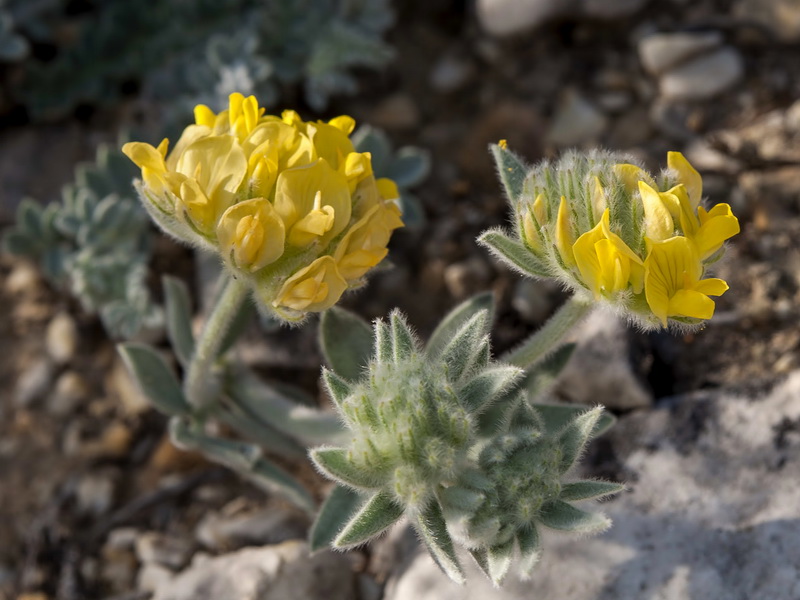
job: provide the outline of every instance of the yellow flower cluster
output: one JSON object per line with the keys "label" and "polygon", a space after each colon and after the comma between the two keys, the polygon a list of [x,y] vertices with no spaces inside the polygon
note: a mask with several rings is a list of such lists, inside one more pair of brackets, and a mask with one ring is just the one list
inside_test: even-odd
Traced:
{"label": "yellow flower cluster", "polygon": [[284,111],[281,116],[266,115],[254,96],[230,95],[229,108],[217,114],[202,104],[195,108],[195,123],[187,127],[170,153],[166,138],[157,148],[142,142],[126,143],[122,150],[142,171],[142,181],[138,186],[148,212],[164,230],[188,242],[219,253],[237,277],[248,277],[261,304],[287,320],[301,320],[306,313],[322,311],[335,304],[346,289],[360,285],[365,274],[385,257],[392,230],[402,226],[396,185],[390,179],[375,179],[369,153],[357,153],[349,137],[355,126],[354,119],[344,115],[326,122],[303,122],[295,111]]}
{"label": "yellow flower cluster", "polygon": [[615,156],[597,154],[587,159],[571,157],[557,165],[535,168],[525,185],[533,202],[523,201],[519,205],[518,231],[527,248],[544,260],[550,272],[576,289],[589,291],[595,299],[608,301],[634,315],[644,326],[668,325],[668,318],[686,324],[695,324],[714,315],[715,303],[709,296],[719,296],[728,289],[726,282],[717,278],[705,278],[708,266],[720,258],[725,241],[739,232],[739,223],[728,204],[718,204],[708,211],[701,204],[703,179],[680,152],[669,152],[667,170],[657,180],[635,164],[615,162]]}

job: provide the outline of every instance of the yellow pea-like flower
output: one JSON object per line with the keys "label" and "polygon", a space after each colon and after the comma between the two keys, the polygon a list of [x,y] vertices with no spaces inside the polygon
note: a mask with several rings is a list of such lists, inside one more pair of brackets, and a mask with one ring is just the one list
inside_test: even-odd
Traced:
{"label": "yellow pea-like flower", "polygon": [[687,317],[699,319],[709,319],[714,315],[715,303],[709,296],[721,296],[728,288],[727,283],[721,279],[715,278],[702,279],[702,267],[694,244],[684,236],[677,236],[666,240],[652,243],[649,254],[644,263],[645,274],[644,285],[647,303],[655,316],[666,326],[668,317]]}
{"label": "yellow pea-like flower", "polygon": [[385,257],[392,232],[403,225],[397,204],[400,193],[392,179],[376,179],[369,153],[357,153],[349,137],[356,125],[350,116],[339,116],[329,121],[305,122],[296,111],[285,110],[280,116],[267,115],[254,96],[233,93],[226,108],[217,114],[204,104],[194,107],[194,123],[187,126],[170,153],[166,138],[157,147],[136,141],[125,145],[123,151],[142,171],[142,181],[135,183],[149,214],[166,232],[197,247],[220,254],[226,266],[250,286],[262,309],[289,321],[301,321],[308,312],[322,311],[334,304],[346,289],[362,285],[365,274]]}
{"label": "yellow pea-like flower", "polygon": [[559,206],[555,232],[555,242],[562,259],[567,266],[575,265],[575,259],[573,251],[573,245],[575,241],[570,214],[570,206],[565,196],[562,195]]}
{"label": "yellow pea-like flower", "polygon": [[692,166],[681,152],[668,152],[667,159],[668,167],[677,173],[679,182],[685,186],[690,200],[694,209],[697,209],[700,204],[702,197],[702,177]]}
{"label": "yellow pea-like flower", "polygon": [[307,312],[319,312],[331,307],[336,303],[347,288],[347,283],[338,271],[335,260],[330,256],[322,256],[287,279],[273,303],[273,307],[279,310],[287,308],[300,313]]}
{"label": "yellow pea-like flower", "polygon": [[653,241],[660,241],[673,236],[675,229],[674,222],[670,211],[659,192],[642,180],[639,179],[638,186],[644,210],[644,223],[646,236]]}
{"label": "yellow pea-like flower", "polygon": [[340,273],[348,282],[359,280],[370,269],[378,264],[388,253],[387,245],[393,230],[403,226],[399,208],[393,202],[387,202],[376,206],[350,229],[338,246],[334,256]]}
{"label": "yellow pea-like flower", "polygon": [[228,208],[222,215],[217,226],[217,237],[222,257],[233,266],[247,271],[254,272],[278,260],[284,252],[285,236],[285,226],[270,202],[264,198],[252,198],[238,203]]}

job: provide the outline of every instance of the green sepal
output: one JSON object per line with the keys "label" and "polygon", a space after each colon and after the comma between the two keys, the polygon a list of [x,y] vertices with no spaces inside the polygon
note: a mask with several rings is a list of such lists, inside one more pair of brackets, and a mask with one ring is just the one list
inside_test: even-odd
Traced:
{"label": "green sepal", "polygon": [[482,245],[488,248],[490,252],[515,270],[525,275],[537,278],[549,278],[551,275],[545,263],[523,244],[513,239],[500,229],[496,228],[485,232],[476,240]]}
{"label": "green sepal", "polygon": [[319,327],[319,343],[326,361],[331,368],[338,376],[353,381],[359,379],[365,370],[371,356],[373,347],[372,330],[369,324],[356,314],[339,307],[334,306],[322,314]]}
{"label": "green sepal", "polygon": [[195,342],[191,324],[192,311],[189,292],[184,282],[173,276],[166,275],[162,279],[165,301],[167,334],[173,349],[182,366],[187,366],[193,354]]}
{"label": "green sepal", "polygon": [[508,198],[513,207],[523,193],[524,183],[528,170],[519,157],[508,149],[496,144],[490,144],[490,150],[494,159],[498,171],[499,177],[505,189]]}
{"label": "green sepal", "polygon": [[399,363],[411,355],[418,349],[416,340],[405,319],[400,311],[396,309],[390,314],[390,323],[392,334],[392,352],[395,362]]}
{"label": "green sepal", "polygon": [[559,499],[565,501],[577,501],[589,499],[599,498],[616,494],[625,490],[625,486],[617,483],[604,481],[588,480],[583,480],[576,482],[563,484]]}
{"label": "green sepal", "polygon": [[508,365],[497,365],[484,370],[479,374],[469,380],[459,391],[459,397],[466,409],[473,413],[481,412],[491,405],[495,399],[511,387],[524,374],[521,369]]}
{"label": "green sepal", "polygon": [[452,539],[447,530],[447,526],[439,503],[435,500],[429,502],[426,508],[419,515],[416,523],[416,527],[421,537],[435,561],[445,574],[456,583],[463,584],[465,580],[464,575],[457,557]]}
{"label": "green sepal", "polygon": [[393,350],[392,337],[390,334],[389,326],[383,321],[379,319],[374,322],[374,355],[378,363],[388,363],[393,361]]}
{"label": "green sepal", "polygon": [[344,528],[334,541],[334,548],[347,549],[363,544],[384,531],[398,521],[404,515],[404,507],[399,504],[388,494],[383,491],[371,496]]}
{"label": "green sepal", "polygon": [[542,508],[538,520],[544,525],[552,529],[581,533],[593,533],[602,531],[608,528],[612,522],[603,514],[583,511],[567,503],[559,500],[548,501]]}
{"label": "green sepal", "polygon": [[483,309],[489,313],[484,325],[483,335],[487,334],[494,316],[494,299],[491,291],[475,295],[463,302],[450,311],[442,320],[431,335],[426,348],[427,355],[433,358],[437,357],[463,325]]}
{"label": "green sepal", "polygon": [[602,407],[599,406],[593,409],[588,410],[580,414],[571,421],[557,437],[557,442],[562,452],[562,457],[559,468],[560,473],[564,474],[576,463],[590,438],[592,437],[594,429],[603,411]]}
{"label": "green sepal", "polygon": [[170,421],[170,437],[177,446],[187,449],[198,450],[213,461],[233,469],[266,491],[282,495],[307,512],[314,512],[314,502],[308,491],[293,477],[276,465],[263,458],[261,448],[257,445],[210,436],[202,432],[195,426],[178,417],[173,417]]}
{"label": "green sepal", "polygon": [[514,538],[512,538],[504,544],[497,545],[488,549],[487,558],[488,570],[489,576],[495,586],[499,587],[508,572],[512,561],[514,549]]}
{"label": "green sepal", "polygon": [[528,398],[532,401],[541,396],[551,389],[560,374],[569,361],[576,347],[574,343],[564,344],[528,370],[526,377],[522,385],[528,392]]}
{"label": "green sepal", "polygon": [[156,408],[169,415],[188,415],[191,411],[190,406],[186,400],[179,382],[172,370],[161,355],[151,347],[145,344],[131,342],[117,345],[119,352],[132,377],[137,383]]}
{"label": "green sepal", "polygon": [[363,502],[363,498],[351,488],[336,484],[321,507],[310,531],[309,540],[310,552],[314,552],[329,547],[342,530],[346,524],[354,515],[359,507]]}
{"label": "green sepal", "polygon": [[328,476],[341,484],[355,488],[367,490],[379,488],[384,481],[354,466],[347,456],[347,450],[336,448],[318,448],[310,451],[310,456],[315,465]]}
{"label": "green sepal", "polygon": [[349,383],[332,370],[322,367],[322,378],[326,389],[330,397],[337,407],[341,408],[342,402],[348,397],[351,392],[351,387]]}
{"label": "green sepal", "polygon": [[[587,410],[586,405],[532,403],[533,408],[538,412],[544,424],[545,431],[549,433],[555,433],[565,428],[569,422],[579,415]],[[597,437],[609,429],[616,422],[616,418],[611,414],[604,410],[592,432],[592,437]]]}
{"label": "green sepal", "polygon": [[471,549],[468,551],[487,578],[492,579],[489,567],[488,556],[488,549],[484,547],[480,547],[482,548]]}
{"label": "green sepal", "polygon": [[520,553],[520,561],[519,568],[520,576],[525,579],[529,578],[534,568],[541,558],[540,539],[538,529],[533,525],[517,531],[516,537]]}
{"label": "green sepal", "polygon": [[482,353],[483,348],[481,342],[485,336],[483,332],[488,323],[488,313],[485,309],[475,314],[460,327],[442,349],[439,359],[447,363],[448,369],[448,379],[455,383],[467,372],[469,368]]}

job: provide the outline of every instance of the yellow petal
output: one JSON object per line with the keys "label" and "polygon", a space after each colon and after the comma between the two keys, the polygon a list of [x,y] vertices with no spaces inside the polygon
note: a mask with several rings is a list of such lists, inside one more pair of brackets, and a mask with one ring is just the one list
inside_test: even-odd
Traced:
{"label": "yellow petal", "polygon": [[156,171],[166,171],[164,158],[160,151],[149,144],[138,142],[128,142],[122,146],[123,153],[140,168],[147,168]]}
{"label": "yellow petal", "polygon": [[285,307],[296,311],[307,312],[317,312],[325,310],[335,304],[347,288],[347,284],[338,271],[334,259],[330,256],[324,256],[319,258],[287,279],[273,303],[274,307]]}
{"label": "yellow petal", "polygon": [[740,232],[739,220],[733,215],[731,208],[728,204],[718,204],[707,213],[703,207],[698,208],[699,219],[701,224],[693,239],[697,246],[701,259],[705,259],[719,249],[725,241]]}
{"label": "yellow petal", "polygon": [[206,126],[210,128],[214,127],[217,115],[206,105],[198,104],[200,105],[195,106],[194,111],[195,123],[198,125]]}
{"label": "yellow petal", "polygon": [[668,167],[677,172],[680,183],[684,184],[687,190],[689,199],[695,209],[699,206],[702,196],[702,179],[700,175],[680,152],[668,152],[667,161]]}
{"label": "yellow petal", "polygon": [[671,237],[674,232],[674,223],[669,210],[662,200],[658,192],[652,187],[643,181],[639,181],[638,186],[644,210],[645,218],[645,233],[647,237],[654,241],[661,241]]}
{"label": "yellow petal", "polygon": [[547,208],[545,200],[544,195],[540,193],[534,201],[533,206],[533,214],[536,219],[539,226],[544,226],[547,221]]}
{"label": "yellow petal", "polygon": [[194,227],[203,234],[208,235],[215,227],[217,213],[214,206],[196,180],[191,178],[187,178],[180,184],[179,195],[180,201],[186,216]]}
{"label": "yellow petal", "polygon": [[541,237],[539,233],[539,227],[532,216],[530,211],[526,209],[523,214],[522,219],[522,231],[525,243],[529,248],[535,252],[541,252],[542,248],[542,244]]}
{"label": "yellow petal", "polygon": [[343,115],[338,117],[331,119],[328,123],[332,126],[338,129],[348,136],[352,133],[355,127],[355,121],[351,116]]}
{"label": "yellow petal", "polygon": [[394,201],[399,199],[400,195],[398,187],[394,180],[387,178],[379,178],[376,182],[378,193],[383,200],[390,201]]}
{"label": "yellow petal", "polygon": [[575,264],[575,259],[572,248],[574,243],[574,238],[569,207],[566,198],[562,195],[556,225],[555,240],[557,248],[564,262],[567,266],[571,266]]}
{"label": "yellow petal", "polygon": [[653,188],[657,187],[651,176],[645,171],[636,165],[630,164],[618,164],[614,166],[614,173],[629,193],[635,192],[638,188],[638,182],[643,181]]}
{"label": "yellow petal", "polygon": [[683,234],[691,239],[695,234],[700,225],[696,212],[698,211],[689,198],[687,190],[684,184],[678,184],[666,192],[660,194],[663,200],[670,199],[669,203],[665,201],[675,221],[680,224]]}
{"label": "yellow petal", "polygon": [[176,171],[190,177],[195,178],[219,214],[232,203],[234,195],[238,190],[248,171],[245,155],[235,138],[229,135],[203,137],[192,143],[183,153],[178,161]]}
{"label": "yellow petal", "polygon": [[612,294],[623,290],[627,288],[630,275],[630,261],[624,256],[620,254],[613,243],[609,240],[604,238],[598,241],[595,245],[595,251],[597,255],[600,268],[601,280],[601,289],[607,294]]}
{"label": "yellow petal", "polygon": [[283,171],[278,177],[274,205],[277,212],[283,220],[291,239],[291,228],[313,210],[318,203],[319,207],[331,207],[334,217],[333,223],[321,242],[325,243],[340,233],[347,225],[351,216],[351,199],[346,179],[331,168],[325,160],[319,159],[312,164]]}
{"label": "yellow petal", "polygon": [[383,203],[375,206],[350,229],[341,240],[334,254],[340,272],[347,281],[353,281],[362,277],[368,269],[379,263],[387,254],[386,248],[393,230],[403,226],[402,221],[399,216],[399,209],[392,203]]}
{"label": "yellow petal", "polygon": [[701,280],[694,285],[693,289],[703,294],[711,296],[722,296],[729,288],[728,284],[723,280],[718,278],[709,278]]}
{"label": "yellow petal", "polygon": [[284,253],[285,227],[270,202],[264,198],[253,198],[238,203],[230,207],[223,213],[217,226],[217,237],[222,256],[236,267],[253,272],[275,261]]}
{"label": "yellow petal", "polygon": [[172,171],[176,171],[178,162],[184,151],[196,141],[211,134],[211,130],[206,125],[190,125],[184,129],[182,134],[172,151],[166,159],[166,165],[168,170]]}
{"label": "yellow petal", "polygon": [[596,297],[599,297],[602,283],[602,267],[595,247],[597,243],[605,238],[601,224],[599,224],[591,230],[581,235],[575,243],[572,249],[574,258],[583,281]]}
{"label": "yellow petal", "polygon": [[642,265],[643,263],[642,259],[626,244],[622,238],[612,231],[610,227],[610,209],[606,209],[601,218],[600,223],[605,237],[611,241],[615,246],[618,252],[627,257],[629,260],[638,265]]}
{"label": "yellow petal", "polygon": [[306,133],[313,144],[318,156],[326,160],[333,169],[339,170],[347,156],[355,150],[352,143],[346,134],[341,130],[331,125],[324,123],[306,123]]}
{"label": "yellow petal", "polygon": [[713,316],[715,308],[715,303],[707,296],[697,291],[693,290],[682,289],[677,291],[670,300],[668,310],[669,316],[689,317],[701,319],[709,319]]}

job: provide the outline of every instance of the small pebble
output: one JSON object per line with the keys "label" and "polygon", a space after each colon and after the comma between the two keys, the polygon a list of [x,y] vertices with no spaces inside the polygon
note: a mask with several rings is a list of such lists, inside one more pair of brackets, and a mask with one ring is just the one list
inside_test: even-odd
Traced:
{"label": "small pebble", "polygon": [[55,366],[52,361],[48,357],[44,356],[38,359],[27,367],[22,373],[16,383],[14,395],[15,404],[19,407],[26,407],[30,405],[35,401],[43,397],[50,389],[55,372]]}
{"label": "small pebble", "polygon": [[487,287],[491,276],[491,269],[484,259],[474,256],[466,260],[451,264],[445,268],[443,275],[446,287],[452,296],[457,299],[463,299]]}
{"label": "small pebble", "polygon": [[166,585],[174,579],[174,573],[168,569],[156,563],[144,563],[140,569],[137,578],[137,589],[141,591],[154,592],[159,588]]}
{"label": "small pebble", "polygon": [[76,324],[73,318],[65,312],[60,312],[52,319],[48,325],[46,333],[46,346],[48,354],[58,363],[62,364],[66,363],[72,359],[75,353],[78,342],[78,333]]}
{"label": "small pebble", "polygon": [[706,100],[731,89],[738,83],[744,74],[744,65],[742,57],[737,50],[731,47],[723,47],[714,51],[691,60],[665,73],[660,80],[660,92],[663,98],[674,100]]}
{"label": "small pebble", "polygon": [[188,563],[194,547],[190,541],[156,532],[145,532],[136,539],[135,548],[138,559],[143,563],[154,563],[175,570],[180,569]]}
{"label": "small pebble", "polygon": [[434,66],[430,74],[430,85],[437,91],[441,93],[450,93],[462,88],[467,84],[474,74],[474,67],[472,63],[465,59],[456,56],[446,55],[439,60]]}
{"label": "small pebble", "polygon": [[643,38],[638,45],[639,57],[645,70],[654,75],[660,75],[686,61],[721,45],[723,40],[720,32],[706,32],[702,33],[657,33]]}
{"label": "small pebble", "polygon": [[106,513],[112,507],[115,486],[113,477],[107,472],[85,474],[80,480],[77,487],[76,494],[78,512],[90,515],[98,516]]}
{"label": "small pebble", "polygon": [[561,147],[577,146],[596,139],[607,127],[608,119],[596,106],[574,90],[570,90],[565,95],[561,103],[557,108],[553,119],[553,123],[548,135],[549,141]]}
{"label": "small pebble", "polygon": [[74,371],[66,371],[60,375],[56,381],[54,390],[48,399],[47,404],[50,413],[58,417],[62,417],[67,416],[74,412],[77,408],[89,396],[89,388],[84,378],[78,373]]}
{"label": "small pebble", "polygon": [[26,261],[20,261],[14,267],[6,279],[5,284],[5,291],[11,295],[18,295],[35,289],[39,282],[40,278],[39,273],[35,267]]}

